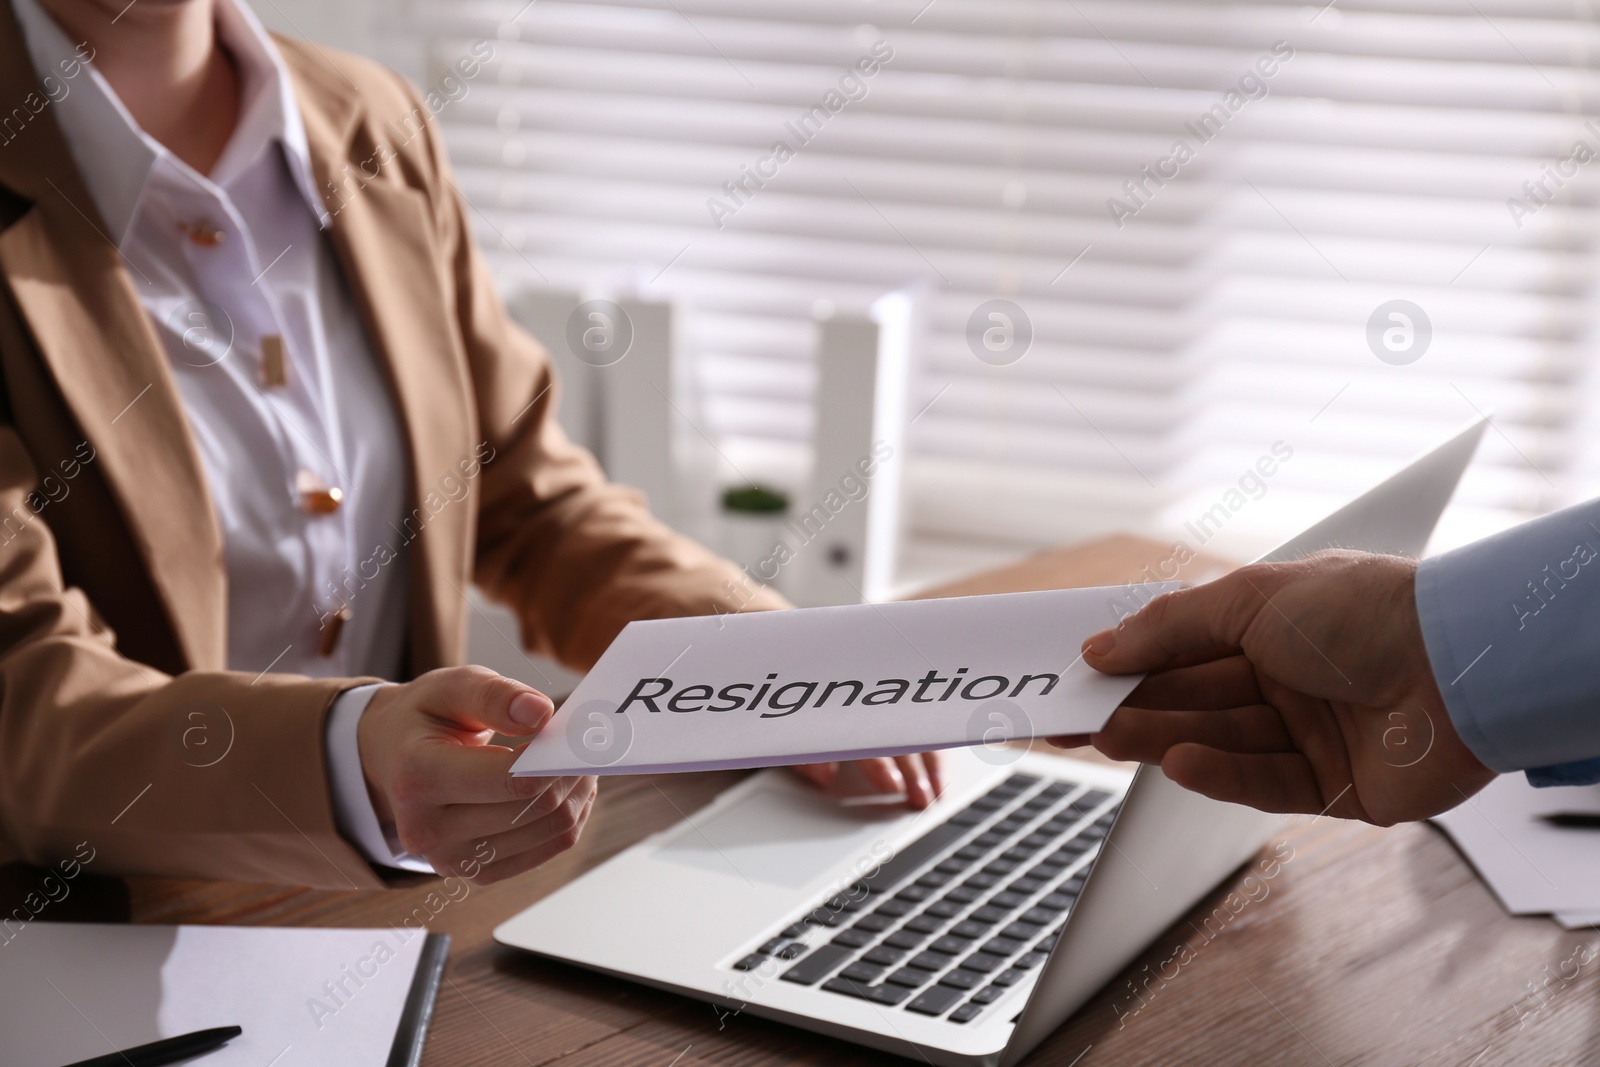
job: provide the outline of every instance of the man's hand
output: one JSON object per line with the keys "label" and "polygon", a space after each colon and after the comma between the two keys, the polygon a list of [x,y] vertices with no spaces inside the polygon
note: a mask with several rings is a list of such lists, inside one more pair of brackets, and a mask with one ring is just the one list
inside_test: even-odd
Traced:
{"label": "man's hand", "polygon": [[[1173,781],[1211,797],[1279,812],[1322,813],[1384,825],[1424,818],[1455,806],[1495,777],[1458,737],[1431,671],[1414,597],[1415,560],[1332,550],[1294,563],[1251,565],[1209,584],[1168,594],[1084,644],[1085,660],[1107,674],[1151,672],[1100,732],[1087,738],[1108,757],[1160,764]],[[1060,744],[1083,743],[1083,738],[1062,738]]]}
{"label": "man's hand", "polygon": [[480,666],[437,669],[405,684],[383,687],[374,694],[357,728],[363,772],[381,825],[394,825],[402,848],[429,861],[439,873],[464,873],[475,883],[487,885],[538,866],[576,844],[597,792],[595,777],[513,778],[509,772],[520,750],[490,743],[495,732],[520,738],[535,734],[553,715],[553,702],[543,694]]}

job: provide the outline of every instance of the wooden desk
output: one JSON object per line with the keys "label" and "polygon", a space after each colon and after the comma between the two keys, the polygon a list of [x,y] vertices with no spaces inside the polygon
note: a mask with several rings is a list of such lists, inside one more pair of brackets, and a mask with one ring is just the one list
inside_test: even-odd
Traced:
{"label": "wooden desk", "polygon": [[[1139,960],[1041,1046],[1027,1062],[1040,1065],[1231,1064],[1417,1064],[1496,1065],[1600,1062],[1600,1002],[1591,961],[1569,982],[1556,975],[1580,944],[1600,953],[1596,932],[1565,933],[1548,919],[1508,917],[1440,833],[1423,824],[1384,830],[1327,819],[1291,819],[1279,841],[1291,859],[1210,939],[1203,922],[1239,882],[1238,876],[1163,934]],[[691,813],[741,776],[727,773],[607,780],[584,838],[575,849],[538,871],[443,905],[429,925],[455,939],[423,1061],[432,1067],[478,1064],[685,1067],[698,1063],[867,1065],[885,1058],[868,1050],[743,1015],[721,1020],[709,1005],[503,950],[489,938],[494,925],[625,847]],[[134,921],[325,926],[390,925],[427,906],[430,883],[406,890],[340,893],[257,886],[138,879],[128,884]],[[1127,581],[1168,556],[1164,546],[1120,536],[1057,552],[940,591],[956,593]],[[1185,944],[1193,955],[1180,967],[1168,963]],[[1215,564],[1200,560],[1185,575],[1191,577]]]}

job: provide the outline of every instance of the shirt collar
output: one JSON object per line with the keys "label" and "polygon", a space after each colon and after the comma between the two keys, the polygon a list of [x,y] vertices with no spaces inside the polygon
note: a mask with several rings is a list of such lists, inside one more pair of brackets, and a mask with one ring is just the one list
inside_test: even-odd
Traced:
{"label": "shirt collar", "polygon": [[[224,189],[252,166],[274,142],[281,145],[291,180],[321,226],[330,220],[313,181],[305,130],[283,61],[261,24],[241,0],[216,0],[216,29],[220,43],[229,50],[239,75],[241,105],[238,123],[209,177],[199,175],[141,129],[103,76],[90,65],[68,92],[51,105],[76,164],[114,243],[121,249],[128,238],[153,171],[159,163],[176,169],[201,185]],[[36,72],[59,70],[64,61],[78,59],[78,51],[58,25],[32,0],[11,0]]]}

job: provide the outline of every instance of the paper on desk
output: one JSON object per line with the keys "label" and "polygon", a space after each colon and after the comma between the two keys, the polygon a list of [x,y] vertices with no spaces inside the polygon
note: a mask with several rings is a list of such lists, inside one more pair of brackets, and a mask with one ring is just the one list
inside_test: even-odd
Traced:
{"label": "paper on desk", "polygon": [[319,929],[85,924],[33,921],[7,930],[11,936],[0,948],[0,1061],[8,1067],[53,1067],[202,1029],[239,1024],[244,1033],[196,1062],[208,1067],[265,1067],[268,1063],[337,1067],[383,1067],[387,1062],[425,939],[420,931],[396,929]]}
{"label": "paper on desk", "polygon": [[1587,925],[1600,917],[1600,831],[1555,827],[1539,819],[1540,815],[1564,811],[1600,812],[1600,786],[1533,788],[1520,773],[1500,776],[1481,792],[1455,808],[1432,819],[1447,832],[1511,914],[1556,913],[1564,925]]}
{"label": "paper on desk", "polygon": [[513,766],[515,775],[613,774],[757,767],[876,756],[1098,730],[1139,678],[1102,676],[1081,662],[1081,641],[1179,583],[1145,585],[1061,590],[634,622],[627,627]]}

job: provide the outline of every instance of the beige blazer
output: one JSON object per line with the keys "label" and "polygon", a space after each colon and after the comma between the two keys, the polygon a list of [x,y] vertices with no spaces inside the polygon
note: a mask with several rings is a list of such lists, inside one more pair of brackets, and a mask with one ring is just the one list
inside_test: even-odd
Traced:
{"label": "beige blazer", "polygon": [[[200,461],[164,353],[50,113],[8,4],[0,3],[0,100],[28,111],[0,146],[0,511],[0,857],[50,864],[88,842],[93,870],[369,888],[383,883],[335,829],[324,757],[324,719],[331,700],[353,681],[227,672],[224,551]],[[333,221],[328,235],[386,373],[408,442],[411,504],[430,516],[404,551],[410,581],[408,673],[463,662],[468,609],[463,593],[473,581],[517,613],[526,645],[581,668],[590,665],[627,620],[733,609],[738,571],[651,519],[636,492],[607,483],[590,455],[567,440],[554,419],[556,396],[546,352],[508,319],[476,248],[439,141],[416,94],[395,74],[357,57],[280,39],[309,138],[312,164]],[[441,503],[441,489],[493,449],[461,501]],[[765,592],[744,606],[780,606]]]}

